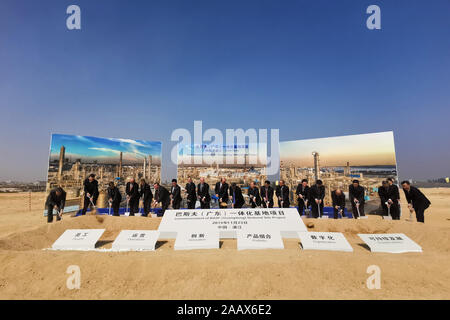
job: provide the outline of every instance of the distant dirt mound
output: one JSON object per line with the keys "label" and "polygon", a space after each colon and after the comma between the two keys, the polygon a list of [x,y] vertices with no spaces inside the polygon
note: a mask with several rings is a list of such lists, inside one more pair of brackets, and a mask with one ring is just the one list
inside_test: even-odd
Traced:
{"label": "distant dirt mound", "polygon": [[65,216],[62,221],[51,223],[33,230],[19,233],[15,233],[7,237],[0,240],[0,250],[5,250],[22,251],[48,248],[68,229],[106,229],[100,240],[104,242],[107,240],[112,241],[119,234],[121,230],[133,229],[154,230],[158,228],[161,218],[126,217],[98,216],[90,215],[92,216],[74,217]]}

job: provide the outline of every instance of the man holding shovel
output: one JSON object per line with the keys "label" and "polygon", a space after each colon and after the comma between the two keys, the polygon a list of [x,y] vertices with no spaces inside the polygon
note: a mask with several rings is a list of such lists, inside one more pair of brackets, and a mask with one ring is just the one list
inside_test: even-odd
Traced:
{"label": "man holding shovel", "polygon": [[250,184],[248,191],[248,195],[250,200],[251,207],[254,208],[259,207],[261,204],[261,199],[260,195],[259,190],[256,186],[254,181],[251,181]]}
{"label": "man holding shovel", "polygon": [[278,206],[281,208],[289,208],[290,204],[289,197],[290,193],[289,192],[289,187],[285,185],[285,181],[284,180],[280,180],[279,185],[276,190],[276,194],[278,201]]}
{"label": "man holding shovel", "polygon": [[197,196],[201,206],[201,209],[208,209],[210,208],[210,204],[211,198],[209,192],[209,186],[205,181],[204,177],[200,177],[200,182],[197,187]]}
{"label": "man holding shovel", "polygon": [[264,208],[273,208],[274,203],[273,199],[274,191],[272,187],[270,185],[270,181],[266,180],[263,187],[262,185],[260,189],[261,189],[260,193],[262,200],[262,204]]}
{"label": "man holding shovel", "polygon": [[60,221],[64,209],[66,198],[66,192],[60,187],[56,187],[58,188],[53,189],[49,194],[46,201],[47,213],[47,219],[48,223],[54,222],[53,221],[53,210],[57,210],[59,213],[57,213],[56,217],[57,221]]}
{"label": "man holding shovel", "polygon": [[[114,182],[110,182],[107,190],[109,209],[109,211],[113,210],[113,216],[119,216],[119,211],[121,200],[122,202],[122,197],[119,190],[115,185]],[[108,213],[111,214],[111,212]]]}
{"label": "man holding shovel", "polygon": [[95,211],[96,207],[96,203],[99,195],[98,185],[98,181],[95,178],[95,174],[90,174],[88,178],[84,180],[84,204],[82,212],[82,215],[85,215],[89,206],[92,206]]}
{"label": "man holding shovel", "polygon": [[129,214],[130,216],[134,216],[139,210],[139,202],[140,198],[139,185],[136,183],[134,178],[131,178],[129,182],[126,185],[126,192],[127,202],[129,206],[130,213]]}
{"label": "man holding shovel", "polygon": [[339,213],[343,219],[344,217],[345,204],[346,198],[345,200],[345,195],[340,188],[335,189],[337,190],[332,191],[331,195],[332,199],[332,204],[334,212],[334,219],[338,219]]}
{"label": "man holding shovel", "polygon": [[303,179],[300,184],[298,184],[296,191],[298,206],[298,211],[300,215],[303,215],[305,209],[305,215],[308,205],[309,192],[310,188],[308,185],[308,181],[307,179]]}
{"label": "man holding shovel", "polygon": [[389,210],[393,220],[399,220],[400,218],[400,197],[399,190],[398,186],[394,184],[394,180],[392,178],[388,178],[387,180],[388,184],[388,199],[387,201],[389,205]]}
{"label": "man holding shovel", "polygon": [[355,179],[352,184],[352,185],[349,186],[349,195],[352,206],[353,215],[355,219],[362,217],[360,216],[365,216],[364,209],[365,200],[364,198],[365,194],[365,190],[361,185],[360,187],[359,181]]}
{"label": "man holding shovel", "polygon": [[309,193],[312,212],[313,219],[314,218],[321,218],[323,214],[323,211],[324,205],[323,201],[325,197],[325,188],[323,185],[322,179],[321,181],[320,179],[316,181],[316,184],[312,186]]}
{"label": "man holding shovel", "polygon": [[424,223],[424,213],[427,208],[432,204],[421,191],[417,188],[411,185],[409,181],[402,181],[402,187],[406,197],[411,214],[414,210],[416,212],[416,216],[417,222]]}
{"label": "man holding shovel", "polygon": [[143,208],[144,212],[142,216],[147,217],[151,210],[151,206],[153,198],[153,194],[151,190],[150,186],[143,177],[140,181],[140,190],[139,195],[140,193],[140,198],[142,198],[143,204]]}

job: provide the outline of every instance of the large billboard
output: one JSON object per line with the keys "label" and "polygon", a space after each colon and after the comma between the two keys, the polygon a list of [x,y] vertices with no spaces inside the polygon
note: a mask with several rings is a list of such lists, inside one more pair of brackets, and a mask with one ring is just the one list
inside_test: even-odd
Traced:
{"label": "large billboard", "polygon": [[212,186],[222,178],[226,178],[228,183],[235,183],[242,187],[248,186],[251,181],[258,183],[265,180],[267,176],[266,169],[266,154],[261,152],[267,144],[263,143],[257,144],[247,143],[237,143],[233,144],[212,144],[186,145],[179,148],[178,157],[178,182],[184,185],[189,177],[197,182],[201,177],[205,178],[205,182]]}
{"label": "large billboard", "polygon": [[311,186],[317,178],[322,180],[326,189],[325,205],[331,205],[331,192],[340,186],[346,194],[353,179],[358,179],[365,189],[368,202],[374,201],[374,207],[378,207],[379,203],[377,191],[383,180],[392,177],[398,182],[393,132],[383,132],[313,139],[280,142],[280,179],[284,179],[291,191],[291,200],[298,184],[303,179],[308,179]]}
{"label": "large billboard", "polygon": [[57,134],[52,134],[49,159],[47,186],[47,194],[55,187],[60,186],[66,191],[69,205],[76,207],[80,204],[83,188],[83,181],[91,174],[95,174],[98,181],[100,194],[97,206],[101,208],[106,206],[106,190],[109,182],[115,182],[122,194],[124,194],[125,184],[130,178],[140,179],[144,178],[149,182],[161,182],[161,156],[162,146],[161,142],[153,141],[111,138],[104,138],[85,136]]}

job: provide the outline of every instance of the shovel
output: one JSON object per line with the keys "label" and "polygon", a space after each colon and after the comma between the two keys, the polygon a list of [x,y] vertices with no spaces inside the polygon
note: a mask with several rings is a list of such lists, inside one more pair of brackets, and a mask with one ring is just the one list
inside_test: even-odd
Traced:
{"label": "shovel", "polygon": [[385,203],[388,209],[388,216],[383,216],[383,219],[386,220],[392,220],[392,218],[390,212],[390,204],[387,202]]}
{"label": "shovel", "polygon": [[56,215],[61,219],[62,219],[62,215],[58,209],[53,209],[56,211]]}
{"label": "shovel", "polygon": [[310,217],[311,213],[311,211],[307,204],[307,200],[306,202],[304,198],[303,200],[305,208],[304,211],[306,216],[309,217]]}
{"label": "shovel", "polygon": [[344,215],[344,211],[340,206],[338,212],[340,214],[342,219],[346,219],[348,218]]}
{"label": "shovel", "polygon": [[321,203],[318,203],[319,217],[321,219],[327,219],[329,218],[328,215],[321,215],[320,204]]}
{"label": "shovel", "polygon": [[97,208],[93,202],[92,197],[89,198],[91,204],[93,207],[92,213],[97,214]]}
{"label": "shovel", "polygon": [[124,214],[125,216],[129,216],[130,212],[129,211],[129,200],[127,200],[126,210]]}
{"label": "shovel", "polygon": [[356,204],[358,216],[357,219],[368,219],[368,217],[366,216],[361,216],[359,209],[359,200]]}
{"label": "shovel", "polygon": [[414,210],[412,200],[411,202],[411,209],[409,210],[410,212],[409,219],[407,218],[408,219],[404,219],[409,222],[413,222],[413,219],[412,214]]}

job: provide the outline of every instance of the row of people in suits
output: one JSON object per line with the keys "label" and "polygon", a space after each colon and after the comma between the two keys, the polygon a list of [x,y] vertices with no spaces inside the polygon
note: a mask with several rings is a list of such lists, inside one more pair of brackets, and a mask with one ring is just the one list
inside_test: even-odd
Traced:
{"label": "row of people in suits", "polygon": [[[307,211],[309,205],[311,208],[312,216],[316,218],[323,214],[323,200],[325,196],[325,188],[321,180],[317,180],[315,185],[309,188],[307,179],[303,179],[301,183],[297,186],[296,194],[298,199],[298,210],[301,215]],[[394,184],[393,178],[387,178],[378,189],[378,192],[385,217],[390,215],[393,220],[400,220],[400,195],[398,186]],[[424,223],[424,211],[432,204],[419,189],[413,186],[406,180],[401,183],[408,204],[409,210],[416,213],[416,221]],[[352,208],[352,212],[354,219],[365,215],[364,209],[365,203],[365,196],[364,188],[360,186],[359,181],[355,179],[349,187],[349,198]],[[343,216],[346,203],[346,197],[342,190],[339,188],[331,192],[332,204],[334,212],[334,218],[337,219],[339,215]]]}
{"label": "row of people in suits", "polygon": [[[306,214],[306,212],[310,210],[312,214],[312,217],[317,218],[323,215],[325,192],[325,187],[320,179],[315,182],[315,184],[310,187],[307,179],[303,179],[296,189],[295,195],[296,195],[298,207],[298,211],[300,215]],[[361,216],[365,216],[364,205],[365,207],[364,188],[360,185],[358,180],[353,180],[352,184],[349,187],[349,196],[352,207],[352,213],[354,218],[357,218]],[[345,195],[341,188],[331,191],[332,205],[334,212],[334,218],[337,219],[339,215],[344,216],[346,201]]]}
{"label": "row of people in suits", "polygon": [[[245,203],[245,200],[241,188],[234,183],[230,185],[226,182],[226,178],[221,178],[221,180],[215,184],[214,193],[219,203],[219,208],[227,208],[230,203],[232,208],[242,208]],[[202,209],[210,208],[211,197],[209,184],[205,182],[204,178],[202,177],[197,185],[189,178],[185,188],[187,196],[188,209],[194,209],[197,200],[199,201]],[[272,208],[274,204],[273,198],[274,194],[274,190],[271,186],[269,181],[265,181],[264,185],[259,188],[256,186],[254,182],[251,182],[248,190],[248,194],[251,207],[255,208],[256,207],[262,206],[266,208]],[[287,202],[284,206],[289,207],[289,189],[277,188],[275,192],[279,195],[284,198],[287,196]]]}
{"label": "row of people in suits", "polygon": [[[148,215],[152,205],[161,204],[163,214],[170,204],[173,209],[179,209],[182,201],[181,190],[175,178],[169,191],[158,183],[154,183],[155,196],[146,180],[141,178],[139,186],[132,178],[126,185],[126,193],[127,205],[132,216],[139,211],[139,200],[143,201],[144,216]],[[261,206],[271,209],[274,205],[273,197],[275,192],[279,207],[290,208],[289,189],[281,179],[279,184],[274,191],[269,181],[265,181],[264,185],[259,188],[252,181],[248,190],[249,201],[252,208]],[[301,216],[308,210],[312,210],[312,217],[317,218],[323,215],[325,188],[321,180],[317,180],[313,186],[309,187],[308,180],[303,179],[296,189],[295,194],[297,198],[298,210]],[[385,215],[391,214],[392,219],[398,220],[400,216],[400,198],[399,189],[392,178],[388,178],[378,190],[381,202]],[[215,186],[215,193],[221,208],[227,208],[230,201],[233,208],[241,208],[245,203],[241,188],[234,183],[230,187],[223,177]],[[411,212],[415,211],[417,220],[424,223],[424,213],[431,203],[419,189],[413,186],[407,181],[403,181],[402,186]],[[189,177],[186,187],[188,209],[195,209],[196,200],[199,201],[202,209],[210,208],[211,197],[208,185],[202,176],[197,187]],[[48,222],[53,222],[53,209],[59,210],[58,221],[63,213],[67,193],[60,186],[49,192],[46,202]],[[364,188],[360,185],[358,180],[354,180],[349,187],[349,196],[353,214],[355,218],[365,215],[364,210],[365,201],[364,196]],[[84,215],[90,205],[95,206],[99,195],[98,183],[93,173],[84,182],[84,203],[82,214]],[[113,215],[118,216],[122,197],[119,190],[114,183],[110,182],[107,191],[108,202],[113,211]],[[345,195],[339,187],[331,193],[334,218],[344,214],[346,200]]]}
{"label": "row of people in suits", "polygon": [[[181,193],[181,189],[176,179],[172,179],[172,184],[170,191],[158,183],[154,183],[153,185],[155,192],[154,196],[149,184],[147,183],[145,179],[141,179],[139,185],[133,177],[126,185],[125,191],[126,195],[127,204],[130,216],[133,216],[139,212],[139,206],[140,200],[142,200],[143,206],[143,216],[148,216],[152,205],[156,206],[157,204],[161,204],[162,214],[171,205],[173,209],[179,209],[182,201]],[[122,199],[119,189],[115,186],[113,182],[110,182],[107,191],[109,203],[113,210],[113,215],[118,216],[119,214],[119,210]]]}

